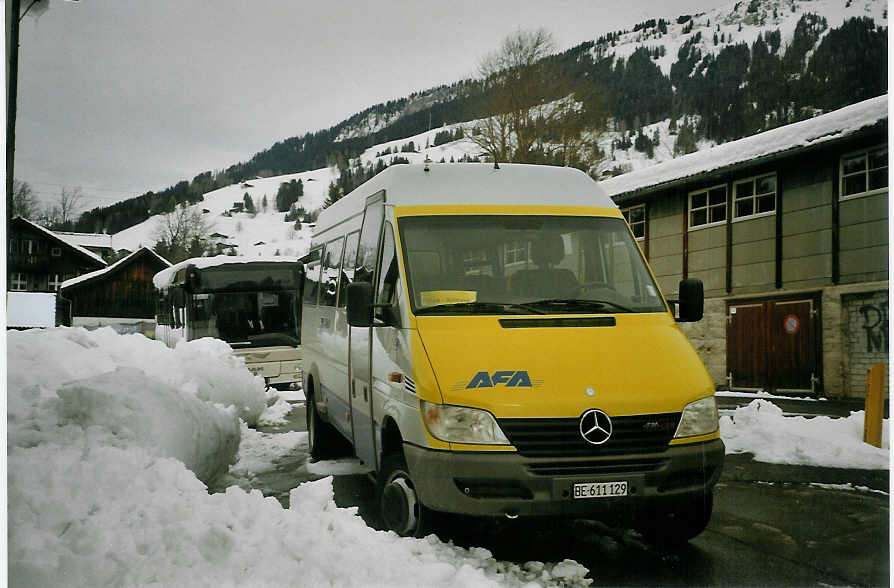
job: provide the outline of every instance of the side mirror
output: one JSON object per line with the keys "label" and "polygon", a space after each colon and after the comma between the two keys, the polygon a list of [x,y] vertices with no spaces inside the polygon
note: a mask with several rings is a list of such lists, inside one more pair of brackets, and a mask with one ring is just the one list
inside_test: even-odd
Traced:
{"label": "side mirror", "polygon": [[347,285],[347,320],[349,325],[353,327],[370,327],[373,323],[373,288],[371,283],[367,282],[355,282]]}
{"label": "side mirror", "polygon": [[200,291],[201,287],[201,277],[197,268],[191,266],[187,268],[185,284],[184,285],[187,292],[192,293]]}
{"label": "side mirror", "polygon": [[699,321],[703,318],[704,306],[704,289],[702,281],[698,279],[686,279],[679,282],[679,315],[678,322],[695,322]]}

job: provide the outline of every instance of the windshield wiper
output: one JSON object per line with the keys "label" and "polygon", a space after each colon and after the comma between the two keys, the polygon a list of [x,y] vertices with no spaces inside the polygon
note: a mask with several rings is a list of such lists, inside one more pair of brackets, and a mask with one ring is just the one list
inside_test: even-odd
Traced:
{"label": "windshield wiper", "polygon": [[607,308],[614,308],[624,312],[636,313],[635,310],[610,301],[601,300],[570,298],[565,299],[561,298],[555,298],[553,299],[546,299],[526,302],[525,305],[533,307],[542,306],[556,307],[554,306],[565,307],[564,310],[568,310],[580,308],[605,310]]}
{"label": "windshield wiper", "polygon": [[489,302],[477,302],[462,302],[441,304],[420,308],[416,311],[416,315],[437,313],[444,311],[468,312],[472,314],[545,314],[545,311],[524,304]]}

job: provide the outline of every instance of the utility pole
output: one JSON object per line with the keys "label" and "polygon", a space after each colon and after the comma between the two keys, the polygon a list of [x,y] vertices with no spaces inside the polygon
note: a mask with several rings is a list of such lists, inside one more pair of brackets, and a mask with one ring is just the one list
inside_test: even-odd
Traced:
{"label": "utility pole", "polygon": [[10,34],[7,38],[7,124],[6,163],[6,188],[7,198],[11,197],[13,190],[16,117],[17,87],[19,40],[20,0],[8,0],[7,5],[7,11],[6,18],[9,25]]}

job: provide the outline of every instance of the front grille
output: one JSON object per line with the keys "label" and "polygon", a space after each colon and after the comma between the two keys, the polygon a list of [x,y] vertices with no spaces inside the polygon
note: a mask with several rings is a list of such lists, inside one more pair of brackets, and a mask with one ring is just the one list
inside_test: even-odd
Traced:
{"label": "front grille", "polygon": [[609,474],[616,474],[620,475],[634,473],[644,473],[656,471],[665,464],[667,460],[662,458],[639,458],[635,459],[585,460],[537,462],[528,464],[527,468],[533,475],[548,476],[583,476]]}
{"label": "front grille", "polygon": [[582,457],[658,453],[666,450],[680,420],[681,413],[661,413],[657,414],[612,417],[612,434],[608,441],[601,445],[593,445],[582,439],[579,428],[579,418],[511,419],[498,419],[499,425],[521,455],[531,457]]}

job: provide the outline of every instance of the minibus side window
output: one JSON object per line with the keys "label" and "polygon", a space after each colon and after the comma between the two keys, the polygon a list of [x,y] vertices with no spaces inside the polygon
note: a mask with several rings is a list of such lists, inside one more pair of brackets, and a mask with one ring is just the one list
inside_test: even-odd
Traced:
{"label": "minibus side window", "polygon": [[319,286],[321,266],[321,260],[323,249],[324,248],[320,247],[309,252],[306,267],[304,291],[304,304],[316,305]]}
{"label": "minibus side window", "polygon": [[338,268],[342,256],[344,241],[345,238],[341,237],[326,244],[326,251],[322,267],[322,284],[319,302],[320,306],[330,306],[334,307],[336,304],[338,289]]}
{"label": "minibus side window", "polygon": [[354,273],[354,268],[357,256],[357,251],[359,240],[359,232],[355,232],[348,235],[346,239],[339,282],[339,286],[338,307],[345,308],[347,301],[347,286],[353,281]]}
{"label": "minibus side window", "polygon": [[[386,222],[383,242],[381,270],[376,299],[376,304],[387,305],[394,305],[397,282],[399,274],[393,230],[390,223]],[[395,321],[394,313],[388,312],[388,308],[376,306],[375,311],[375,318],[392,325]]]}

